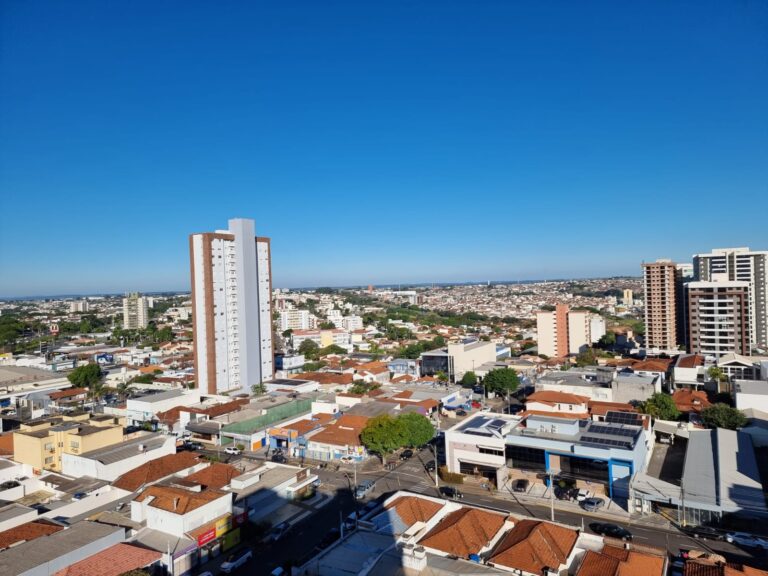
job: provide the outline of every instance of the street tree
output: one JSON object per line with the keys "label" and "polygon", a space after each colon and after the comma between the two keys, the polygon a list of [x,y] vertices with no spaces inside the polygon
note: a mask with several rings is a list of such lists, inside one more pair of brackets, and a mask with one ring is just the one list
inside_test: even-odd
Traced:
{"label": "street tree", "polygon": [[709,428],[723,428],[733,430],[743,427],[747,425],[747,418],[741,411],[726,404],[722,403],[717,403],[701,411],[701,418],[704,424]]}
{"label": "street tree", "polygon": [[656,419],[663,420],[669,420],[674,421],[678,419],[681,414],[670,395],[663,393],[654,393],[649,399],[642,403],[641,408],[642,412],[651,416]]}
{"label": "street tree", "polygon": [[461,379],[460,384],[465,387],[474,387],[477,383],[477,377],[474,371],[467,371]]}
{"label": "street tree", "polygon": [[501,368],[490,371],[485,377],[483,382],[487,390],[506,396],[514,392],[518,387],[520,383],[519,377],[516,371],[510,368]]}
{"label": "street tree", "polygon": [[405,438],[403,432],[403,427],[397,419],[385,414],[372,418],[361,432],[361,441],[368,451],[372,453],[377,454],[384,460],[388,454],[405,445]]}
{"label": "street tree", "polygon": [[427,417],[416,413],[405,413],[396,418],[403,434],[404,446],[415,447],[424,445],[434,437],[434,427]]}
{"label": "street tree", "polygon": [[439,381],[437,382],[446,383],[448,382],[448,377],[447,373],[441,370],[435,373],[435,378]]}
{"label": "street tree", "polygon": [[77,367],[67,375],[67,378],[74,386],[84,388],[91,388],[96,382],[100,381],[102,376],[101,367],[95,363]]}
{"label": "street tree", "polygon": [[258,382],[260,383],[256,383],[251,386],[251,391],[252,395],[257,396],[262,395],[266,393],[266,387],[264,383],[262,382]]}

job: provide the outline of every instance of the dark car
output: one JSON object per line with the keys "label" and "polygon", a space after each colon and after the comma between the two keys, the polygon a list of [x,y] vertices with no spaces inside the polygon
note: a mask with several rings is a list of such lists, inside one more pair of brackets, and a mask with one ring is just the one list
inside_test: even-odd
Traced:
{"label": "dark car", "polygon": [[525,493],[528,491],[529,483],[528,479],[517,479],[513,484],[513,491],[519,493]]}
{"label": "dark car", "polygon": [[413,455],[413,451],[409,449],[405,449],[400,455],[400,459],[402,460],[406,460],[410,459]]}
{"label": "dark car", "polygon": [[519,413],[523,411],[525,407],[521,404],[512,404],[504,411],[510,415],[514,415]]}
{"label": "dark car", "polygon": [[447,498],[459,499],[463,499],[463,494],[457,489],[453,487],[449,486],[442,486],[440,490],[441,495]]}
{"label": "dark car", "polygon": [[271,458],[272,462],[284,464],[287,461],[285,457],[282,453],[274,453]]}
{"label": "dark car", "polygon": [[434,472],[436,467],[435,464],[434,460],[429,460],[425,465],[425,470],[428,472]]}
{"label": "dark car", "polygon": [[684,533],[697,538],[715,540],[721,541],[725,539],[725,534],[715,528],[707,526],[685,526],[679,528]]}
{"label": "dark car", "polygon": [[455,411],[456,416],[461,417],[468,415],[466,411],[462,409],[459,409]]}
{"label": "dark car", "polygon": [[599,535],[622,540],[625,541],[632,541],[632,534],[626,529],[620,526],[608,523],[592,523],[588,526],[592,531]]}

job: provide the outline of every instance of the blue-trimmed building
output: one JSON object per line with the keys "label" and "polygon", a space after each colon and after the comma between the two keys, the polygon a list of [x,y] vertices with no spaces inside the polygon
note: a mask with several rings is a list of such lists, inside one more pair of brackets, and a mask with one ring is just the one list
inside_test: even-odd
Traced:
{"label": "blue-trimmed building", "polygon": [[628,498],[630,494],[630,483],[634,475],[645,470],[652,445],[652,436],[642,415],[636,414],[608,412],[605,422],[549,416],[532,415],[523,420],[507,434],[505,444],[506,468],[536,472],[553,472],[569,478],[600,483],[606,485],[606,493],[612,498]]}

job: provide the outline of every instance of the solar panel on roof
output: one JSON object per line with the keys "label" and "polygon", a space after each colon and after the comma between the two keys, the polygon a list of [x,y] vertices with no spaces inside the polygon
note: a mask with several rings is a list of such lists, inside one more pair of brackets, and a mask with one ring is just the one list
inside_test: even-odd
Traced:
{"label": "solar panel on roof", "polygon": [[501,429],[506,423],[506,420],[497,419],[493,419],[488,425],[488,427]]}
{"label": "solar panel on roof", "polygon": [[627,441],[599,437],[589,436],[581,436],[581,442],[593,444],[603,446],[620,448],[631,449],[633,444]]}
{"label": "solar panel on roof", "polygon": [[636,425],[640,426],[642,423],[642,415],[632,412],[608,411],[605,417],[605,421],[609,423],[616,423],[621,424]]}

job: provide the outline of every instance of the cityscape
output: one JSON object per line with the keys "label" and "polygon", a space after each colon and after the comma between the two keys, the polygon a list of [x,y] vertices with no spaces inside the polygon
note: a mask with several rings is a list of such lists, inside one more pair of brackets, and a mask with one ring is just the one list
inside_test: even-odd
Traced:
{"label": "cityscape", "polygon": [[[653,2],[642,8],[586,2],[578,8],[566,3],[444,3],[246,5],[181,4],[118,6],[37,1],[3,8],[0,75],[12,87],[0,102],[10,112],[0,150],[0,186],[7,192],[0,216],[0,574],[12,576],[438,576],[768,576],[768,238],[766,234],[768,101],[767,5],[693,8]],[[630,72],[668,84],[669,95],[642,94],[616,70],[625,58]],[[683,107],[676,101],[697,84],[704,53],[717,81]],[[690,142],[670,136],[690,121]],[[571,87],[542,79],[544,68]],[[34,107],[53,115],[31,123]],[[752,146],[740,156],[738,138]]]}

